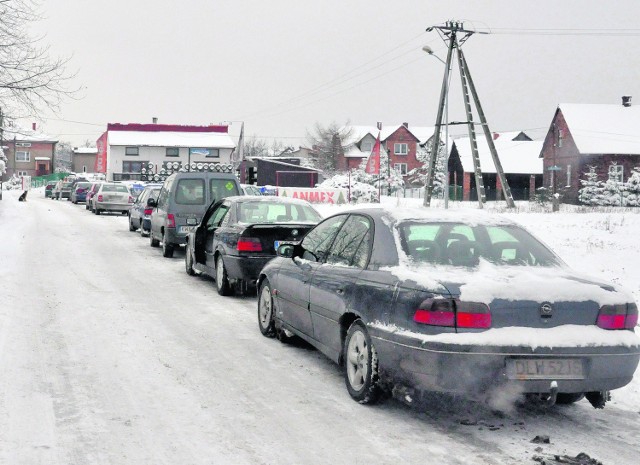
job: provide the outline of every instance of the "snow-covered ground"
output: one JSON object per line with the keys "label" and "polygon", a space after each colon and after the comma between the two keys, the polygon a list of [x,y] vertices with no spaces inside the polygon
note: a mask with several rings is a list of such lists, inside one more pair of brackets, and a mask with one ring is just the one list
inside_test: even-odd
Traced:
{"label": "snow-covered ground", "polygon": [[[518,406],[499,414],[477,403],[436,395],[429,396],[419,405],[407,406],[394,400],[370,408],[349,399],[339,368],[307,345],[287,345],[262,337],[257,327],[255,297],[218,297],[211,279],[187,276],[182,252],[167,260],[136,233],[129,233],[125,216],[96,216],[69,202],[44,199],[41,190],[32,190],[26,203],[17,203],[18,191],[5,192],[0,211],[0,463],[13,464],[450,464],[532,464],[534,455],[586,453],[608,465],[638,463],[640,452],[640,374],[629,386],[613,392],[613,399],[604,410],[595,410],[585,401],[547,411],[537,406]],[[524,207],[505,215],[525,226],[549,245],[573,267],[623,285],[640,301],[640,212],[589,213],[531,213]],[[530,443],[536,435],[549,435],[551,444]],[[413,199],[383,199],[401,205],[420,203]],[[322,207],[325,214],[340,207]]]}

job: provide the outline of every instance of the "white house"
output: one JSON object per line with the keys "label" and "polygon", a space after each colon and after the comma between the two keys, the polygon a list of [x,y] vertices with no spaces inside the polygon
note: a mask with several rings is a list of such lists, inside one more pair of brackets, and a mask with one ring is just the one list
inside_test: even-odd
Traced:
{"label": "white house", "polygon": [[96,158],[94,172],[105,173],[108,180],[140,179],[144,169],[156,173],[160,171],[163,165],[168,162],[176,162],[181,165],[196,163],[214,163],[227,164],[231,162],[231,155],[237,146],[228,133],[228,126],[222,125],[195,126],[189,125],[147,124],[123,124],[113,123],[107,125],[107,130],[97,141],[98,152]]}

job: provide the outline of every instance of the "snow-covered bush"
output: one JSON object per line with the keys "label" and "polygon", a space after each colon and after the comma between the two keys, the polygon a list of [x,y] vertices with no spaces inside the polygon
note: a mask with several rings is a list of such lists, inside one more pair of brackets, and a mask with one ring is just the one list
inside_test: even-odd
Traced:
{"label": "snow-covered bush", "polygon": [[[419,180],[422,185],[426,185],[428,171],[433,143],[433,139],[429,139],[425,147],[418,145],[416,156],[417,160],[422,163],[422,166],[409,171],[408,175],[415,180]],[[446,148],[444,143],[440,143],[440,147],[437,156],[433,181],[432,197],[439,198],[443,196],[444,190],[445,178]]]}
{"label": "snow-covered bush", "polygon": [[585,173],[586,179],[580,181],[582,188],[579,189],[579,196],[578,198],[581,203],[588,205],[597,205],[602,199],[602,182],[598,180],[598,175],[595,171],[595,166],[589,166],[589,172]]}
{"label": "snow-covered bush", "polygon": [[340,174],[326,180],[319,184],[318,187],[325,188],[337,188],[350,189],[350,198],[352,203],[373,203],[378,201],[378,188],[369,184],[354,180],[353,175],[349,183],[349,176],[347,175]]}

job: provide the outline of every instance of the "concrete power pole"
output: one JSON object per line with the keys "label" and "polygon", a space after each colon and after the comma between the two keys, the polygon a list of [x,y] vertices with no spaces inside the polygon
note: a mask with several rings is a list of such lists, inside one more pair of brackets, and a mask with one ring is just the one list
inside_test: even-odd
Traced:
{"label": "concrete power pole", "polygon": [[[461,46],[475,31],[465,30],[462,22],[450,21],[443,26],[428,27],[427,31],[436,30],[448,47],[446,65],[433,138],[432,152],[427,171],[427,179],[425,187],[424,206],[429,207],[432,196],[437,154],[440,142],[440,135],[443,124],[443,114],[447,98],[449,77],[454,51],[457,52],[458,64],[461,78],[463,94],[473,161],[479,207],[481,209],[486,199],[475,130],[477,124],[482,127],[496,170],[497,175],[501,183],[505,200],[509,208],[514,208],[515,204],[493,141],[493,138],[486,119]],[[472,98],[480,121],[477,123],[473,121],[473,113],[471,103]],[[450,175],[447,168],[446,176]]]}

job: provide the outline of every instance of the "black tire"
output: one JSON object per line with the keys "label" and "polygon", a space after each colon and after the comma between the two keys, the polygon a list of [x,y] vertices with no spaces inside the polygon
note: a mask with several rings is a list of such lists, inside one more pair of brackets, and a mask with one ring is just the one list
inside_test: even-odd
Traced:
{"label": "black tire", "polygon": [[96,208],[94,212],[96,215],[100,215],[101,214],[101,210],[97,208]]}
{"label": "black tire", "polygon": [[216,259],[216,286],[218,294],[222,296],[227,296],[231,294],[231,287],[229,283],[228,276],[224,263],[222,256],[219,254]]}
{"label": "black tire", "polygon": [[264,279],[261,284],[258,296],[258,320],[259,328],[263,336],[271,338],[276,337],[275,318],[275,311],[271,287],[268,279]]}
{"label": "black tire", "polygon": [[581,400],[585,397],[585,393],[558,393],[556,399],[556,404],[565,405],[572,404]]}
{"label": "black tire", "polygon": [[154,238],[153,234],[151,231],[149,235],[150,239],[150,246],[155,248],[159,247],[160,243],[160,241]]}
{"label": "black tire", "polygon": [[193,267],[193,256],[189,245],[187,242],[187,245],[185,249],[185,269],[187,274],[191,276],[195,275],[195,271]]}
{"label": "black tire", "polygon": [[167,232],[163,233],[162,248],[163,257],[167,258],[171,258],[173,257],[174,249],[174,244],[168,242],[168,239],[166,233]]}
{"label": "black tire", "polygon": [[377,354],[364,323],[359,319],[353,322],[349,328],[345,339],[343,357],[345,383],[350,396],[359,403],[366,404],[373,404],[379,401],[383,392],[379,375]]}
{"label": "black tire", "polygon": [[133,225],[131,216],[129,214],[129,231],[133,232],[137,230],[137,228]]}

